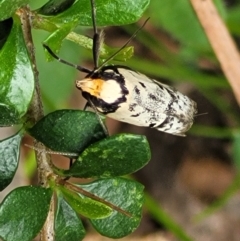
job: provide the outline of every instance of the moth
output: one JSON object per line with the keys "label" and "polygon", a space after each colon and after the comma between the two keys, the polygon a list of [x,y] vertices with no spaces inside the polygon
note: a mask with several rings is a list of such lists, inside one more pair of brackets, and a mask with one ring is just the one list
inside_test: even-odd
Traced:
{"label": "moth", "polygon": [[75,68],[82,72],[87,73],[84,79],[76,81],[76,87],[81,91],[83,96],[87,101],[87,105],[92,107],[95,111],[117,120],[138,126],[150,127],[171,134],[181,136],[185,136],[185,132],[189,130],[193,123],[197,111],[197,107],[196,103],[185,95],[175,90],[171,87],[161,83],[144,75],[125,66],[116,65],[116,66],[106,64],[121,50],[125,47],[141,28],[136,31],[133,35],[124,45],[121,49],[108,59],[98,66],[98,60],[99,50],[101,43],[101,34],[97,33],[94,0],[91,0],[93,26],[94,30],[93,43],[93,51],[94,69],[90,70],[80,66],[72,64],[58,57],[47,45],[43,44],[46,50],[55,58],[59,61]]}

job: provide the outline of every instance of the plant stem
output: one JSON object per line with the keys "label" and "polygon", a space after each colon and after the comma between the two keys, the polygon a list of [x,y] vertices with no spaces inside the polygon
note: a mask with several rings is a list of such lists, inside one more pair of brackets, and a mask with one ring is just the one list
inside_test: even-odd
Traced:
{"label": "plant stem", "polygon": [[[31,31],[30,16],[29,14],[30,12],[29,8],[25,7],[17,10],[17,15],[19,15],[21,21],[23,34],[25,41],[29,54],[32,65],[34,75],[35,87],[33,98],[27,113],[27,120],[31,123],[35,123],[44,116],[43,107],[40,93],[40,89],[38,73],[35,56],[34,47]],[[46,188],[49,187],[48,183],[47,178],[52,172],[52,168],[51,157],[46,151],[45,147],[40,143],[35,140],[34,142],[34,146],[39,149],[44,150],[41,152],[35,152],[38,170],[38,181],[40,185]],[[54,241],[54,226],[53,228],[54,220],[54,197],[53,195],[50,205],[48,216],[40,234],[40,241]]]}

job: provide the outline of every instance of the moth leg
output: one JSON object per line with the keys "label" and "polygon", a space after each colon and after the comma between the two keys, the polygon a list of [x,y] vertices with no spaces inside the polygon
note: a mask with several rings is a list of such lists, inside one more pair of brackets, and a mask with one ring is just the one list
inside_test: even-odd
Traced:
{"label": "moth leg", "polygon": [[87,102],[84,107],[83,109],[85,112],[87,108],[92,106],[88,103],[90,102]]}
{"label": "moth leg", "polygon": [[96,107],[89,98],[88,101],[86,105],[85,104],[85,108],[87,104],[90,104],[91,107],[94,111],[99,121],[99,122],[101,125],[106,136],[107,138],[109,135],[109,133],[106,126],[101,118],[101,117]]}

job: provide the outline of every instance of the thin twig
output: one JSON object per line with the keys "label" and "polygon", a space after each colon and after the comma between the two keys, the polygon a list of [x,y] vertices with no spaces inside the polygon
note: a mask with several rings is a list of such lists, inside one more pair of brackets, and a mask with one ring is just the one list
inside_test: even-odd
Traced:
{"label": "thin twig", "polygon": [[225,24],[221,18],[215,6],[211,0],[190,0],[193,7],[205,32],[212,47],[219,61],[223,71],[230,84],[232,88],[239,105],[240,105],[240,55],[238,50]]}
{"label": "thin twig", "polygon": [[[29,14],[30,12],[29,8],[25,7],[20,9],[19,9],[17,13],[20,17],[21,21],[23,34],[25,41],[29,54],[32,65],[34,75],[35,87],[34,95],[27,114],[28,121],[32,123],[36,123],[40,119],[43,117],[43,108],[40,93],[40,88],[39,84],[38,71],[36,65],[36,61],[35,57],[33,41],[31,33],[31,25],[30,18]],[[49,187],[47,180],[47,176],[52,172],[51,156],[46,152],[35,152],[37,162],[38,170],[38,180],[40,185],[44,187]],[[40,234],[40,241],[54,241],[54,226],[53,228],[54,220],[54,195],[51,200],[48,216]],[[44,150],[46,148],[40,143],[34,140],[34,146],[39,149],[39,148]]]}
{"label": "thin twig", "polygon": [[77,158],[79,155],[78,153],[62,152],[55,151],[49,150],[51,149],[46,150],[46,148],[44,149],[37,148],[36,146],[32,146],[27,144],[24,144],[25,146],[34,150],[38,152],[45,152],[52,155],[57,155],[68,156]]}
{"label": "thin twig", "polygon": [[[102,203],[108,206],[114,210],[119,212],[130,218],[132,217],[132,214],[126,211],[111,203],[85,190],[66,181],[65,180],[64,183],[60,183],[62,184],[70,190],[72,190],[76,192],[80,193],[85,196]],[[60,180],[62,181],[63,182],[63,181],[64,180]]]}

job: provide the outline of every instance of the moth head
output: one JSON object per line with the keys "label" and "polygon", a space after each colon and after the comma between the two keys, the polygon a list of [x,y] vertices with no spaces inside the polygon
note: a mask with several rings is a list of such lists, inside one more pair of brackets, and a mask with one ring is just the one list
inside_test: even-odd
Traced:
{"label": "moth head", "polygon": [[113,79],[109,79],[95,78],[84,78],[86,79],[76,81],[76,87],[82,91],[87,93],[96,98],[102,100],[107,103],[113,103],[117,101],[118,99],[122,97],[122,90],[120,85],[117,81]]}

